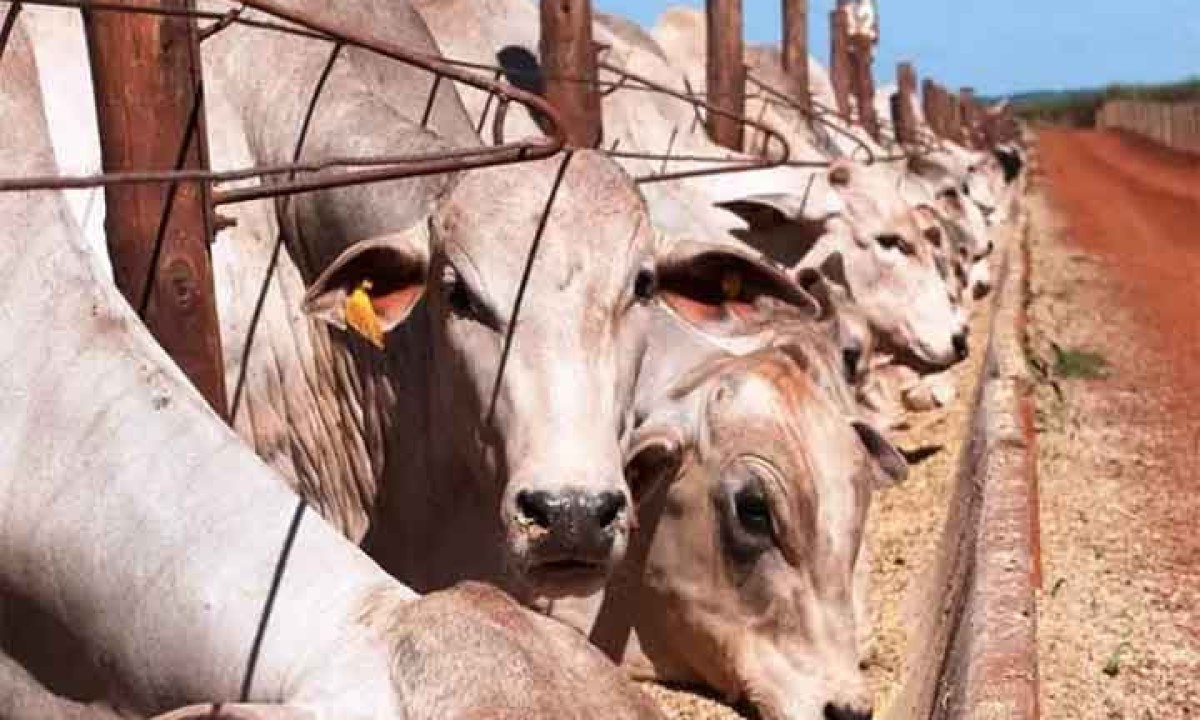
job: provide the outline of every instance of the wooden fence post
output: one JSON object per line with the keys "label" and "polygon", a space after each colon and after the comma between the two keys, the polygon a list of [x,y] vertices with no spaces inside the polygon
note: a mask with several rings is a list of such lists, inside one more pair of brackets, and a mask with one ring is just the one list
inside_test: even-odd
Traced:
{"label": "wooden fence post", "polygon": [[961,104],[958,95],[945,90],[945,109],[947,120],[948,132],[948,136],[954,143],[963,144],[962,131]]}
{"label": "wooden fence post", "polygon": [[913,103],[917,85],[916,73],[911,63],[904,62],[899,64],[897,68],[897,92],[894,97],[892,113],[892,121],[894,125],[897,139],[900,143],[911,144],[917,142],[917,125]]}
{"label": "wooden fence post", "polygon": [[938,114],[936,84],[932,79],[927,77],[922,81],[922,109],[926,124],[934,134],[940,137],[942,133],[938,123]]}
{"label": "wooden fence post", "polygon": [[788,90],[792,99],[805,109],[810,108],[809,56],[808,47],[808,0],[783,0],[782,14],[783,22],[782,45],[782,62],[789,84]]}
{"label": "wooden fence post", "polygon": [[[116,284],[159,342],[219,414],[226,415],[225,383],[209,250],[212,234],[208,186],[198,183],[111,186],[106,190],[107,238]],[[156,169],[207,169],[208,161],[198,41],[195,22],[188,18],[88,9],[83,13],[94,81],[104,173]],[[117,4],[171,10],[192,9],[193,0],[120,0]]]}
{"label": "wooden fence post", "polygon": [[[858,17],[850,25],[849,45],[851,86],[856,105],[858,122],[874,140],[880,141],[880,130],[875,104],[875,89],[872,69],[874,50],[876,39],[876,27],[872,25],[864,25]],[[845,6],[849,12],[851,6]]]}
{"label": "wooden fence post", "polygon": [[597,86],[598,72],[592,30],[593,23],[591,0],[542,0],[540,7],[541,34],[540,39],[540,55],[546,81],[546,98],[560,113],[569,143],[574,146],[588,148],[598,146],[602,137],[602,118],[601,99]]}
{"label": "wooden fence post", "polygon": [[735,116],[731,117],[709,113],[707,117],[708,132],[715,142],[727,148],[739,151],[743,150],[743,125],[736,119],[745,115],[745,62],[744,58],[742,0],[707,0],[707,98],[710,103],[720,109]]}
{"label": "wooden fence post", "polygon": [[848,20],[844,7],[844,0],[840,0],[830,15],[830,43],[830,65],[831,81],[839,114],[848,120],[850,116],[849,99],[851,83],[851,73],[849,55],[849,33]]}
{"label": "wooden fence post", "polygon": [[981,145],[980,139],[978,135],[978,107],[975,101],[974,89],[970,87],[962,87],[959,96],[960,111],[963,127],[963,142],[966,147],[978,149]]}

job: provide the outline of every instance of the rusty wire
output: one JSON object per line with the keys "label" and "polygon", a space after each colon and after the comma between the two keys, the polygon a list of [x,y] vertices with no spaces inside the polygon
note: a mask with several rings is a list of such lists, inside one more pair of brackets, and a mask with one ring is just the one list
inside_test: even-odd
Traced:
{"label": "rusty wire", "polygon": [[[746,79],[759,87],[764,96],[755,98],[767,103],[785,107],[808,116],[813,120],[847,138],[858,145],[869,157],[864,164],[870,165],[876,162],[897,162],[913,156],[924,156],[943,148],[945,143],[941,138],[923,128],[918,129],[918,141],[914,144],[895,143],[902,151],[884,156],[876,156],[871,147],[841,125],[853,125],[852,120],[836,109],[828,107],[810,95],[811,108],[805,108],[788,96],[757,76],[753,71],[749,71]],[[839,119],[841,124],[827,119],[831,117]],[[881,129],[887,124],[881,121]]]}
{"label": "rusty wire", "polygon": [[[704,121],[704,111],[740,122],[744,129],[754,129],[761,133],[764,139],[759,156],[743,154],[689,156],[672,154],[672,141],[665,152],[633,151],[617,151],[616,146],[599,149],[612,158],[657,161],[663,169],[670,162],[705,163],[720,166],[670,173],[661,171],[633,178],[640,184],[675,180],[706,175],[734,173],[784,166],[815,168],[829,167],[833,161],[827,158],[813,159],[792,158],[790,145],[782,134],[767,124],[721,108],[709,103],[705,94],[694,91],[685,75],[682,80],[687,91],[681,92],[604,60],[597,60],[598,67],[615,75],[615,80],[594,79],[564,74],[547,74],[539,70],[521,70],[504,68],[494,64],[453,59],[447,59],[447,63],[474,70],[492,72],[494,77],[506,76],[518,80],[543,80],[591,86],[605,98],[618,91],[643,92],[671,97],[692,106],[694,115],[692,130]],[[749,68],[747,76],[766,91],[763,96],[749,95],[748,99],[776,98],[774,104],[786,104],[809,117],[812,121],[844,136],[858,146],[854,152],[862,151],[865,165],[875,164],[877,159],[871,148],[858,137],[827,118],[830,113],[816,112],[802,108],[778,91],[752,77]],[[490,96],[478,121],[481,128],[490,110]],[[772,141],[781,151],[772,160],[769,154]],[[680,128],[673,128],[672,135],[676,135]]]}
{"label": "rusty wire", "polygon": [[5,15],[3,25],[0,25],[0,58],[2,58],[10,36],[22,7],[22,0],[14,0]]}
{"label": "rusty wire", "polygon": [[830,116],[838,118],[849,125],[849,120],[836,111],[823,105],[810,92],[809,97],[809,107],[804,106],[785,93],[779,90],[760,78],[752,69],[747,68],[746,78],[748,82],[758,87],[763,94],[754,98],[766,104],[787,108],[808,118],[811,125],[814,123],[846,138],[858,146],[851,154],[860,150],[866,156],[863,160],[864,165],[872,165],[879,160],[868,144],[836,122],[829,120]]}
{"label": "rusty wire", "polygon": [[[23,191],[97,187],[127,184],[175,182],[225,183],[259,177],[264,185],[228,190],[214,189],[212,203],[216,205],[308,192],[317,190],[549,158],[561,150],[566,137],[556,110],[541,97],[510,85],[481,77],[441,57],[409,50],[389,41],[369,37],[327,18],[318,19],[309,14],[282,6],[275,0],[238,0],[239,6],[224,12],[164,8],[137,4],[116,4],[99,0],[25,0],[26,4],[182,17],[214,21],[200,32],[206,39],[235,24],[261,28],[361,49],[432,73],[438,79],[444,78],[476,88],[501,99],[502,105],[515,101],[547,120],[547,136],[508,143],[502,141],[502,126],[493,133],[501,140],[496,145],[400,156],[337,157],[313,162],[254,167],[222,172],[195,170],[154,170],[79,176],[43,176],[20,178],[0,178],[0,191]],[[274,22],[244,16],[246,7],[275,18]],[[278,175],[290,175],[293,179],[269,184],[268,179]],[[16,20],[10,7],[6,27]],[[432,93],[436,93],[442,83],[433,82]]]}
{"label": "rusty wire", "polygon": [[[618,76],[618,80],[612,84],[622,89],[639,89],[670,97],[691,104],[698,118],[701,110],[735,120],[745,128],[753,128],[764,134],[764,150],[773,139],[781,152],[776,159],[765,153],[761,156],[747,155],[739,156],[695,156],[673,155],[672,151],[678,128],[674,128],[666,153],[658,153],[606,150],[607,155],[616,158],[660,161],[664,170],[669,162],[702,162],[719,165],[714,167],[672,172],[661,171],[638,176],[633,179],[640,184],[668,181],[710,175],[766,169],[781,166],[790,160],[791,146],[783,136],[772,128],[737,113],[730,112],[692,94],[680,92],[626,69],[618,67],[606,61],[601,61],[597,64],[602,69]],[[823,162],[815,166],[826,166]]]}

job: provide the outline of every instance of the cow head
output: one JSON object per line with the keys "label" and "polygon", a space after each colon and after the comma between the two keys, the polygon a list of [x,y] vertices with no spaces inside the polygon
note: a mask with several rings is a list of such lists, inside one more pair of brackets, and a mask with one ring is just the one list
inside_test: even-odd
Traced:
{"label": "cow head", "polygon": [[807,371],[802,351],[773,347],[745,357],[720,359],[703,366],[681,382],[671,397],[639,429],[627,469],[635,486],[648,489],[640,503],[642,532],[649,534],[636,623],[639,641],[661,680],[709,685],[733,700],[747,700],[765,718],[793,720],[869,716],[870,702],[858,655],[852,583],[872,487],[904,476],[904,460],[873,428],[853,420],[827,398]]}
{"label": "cow head", "polygon": [[[801,266],[818,266],[834,253],[841,255],[846,286],[869,323],[881,347],[926,368],[943,368],[959,360],[965,354],[966,330],[956,303],[938,271],[934,250],[922,233],[916,213],[883,173],[841,162],[829,170],[827,182],[839,198],[843,210],[815,225],[811,219],[788,214],[786,205],[774,200],[752,197],[724,206],[742,215],[751,225],[750,236],[760,231],[795,233],[794,245],[802,249]],[[770,211],[751,212],[755,205]]]}
{"label": "cow head", "polygon": [[624,553],[631,526],[630,498],[621,467],[622,441],[629,430],[633,387],[645,342],[647,304],[663,298],[712,328],[733,325],[770,296],[801,292],[762,281],[745,259],[713,248],[664,250],[657,241],[635,186],[617,166],[596,153],[583,151],[541,162],[469,173],[444,197],[429,220],[398,234],[374,237],[353,245],[320,276],[308,293],[307,309],[335,326],[346,327],[355,292],[368,295],[387,343],[413,341],[402,328],[424,328],[428,344],[428,388],[398,388],[398,392],[427,392],[431,451],[449,460],[437,464],[471,480],[470,496],[454,500],[483,508],[481,521],[492,523],[514,585],[531,594],[553,597],[595,592]]}

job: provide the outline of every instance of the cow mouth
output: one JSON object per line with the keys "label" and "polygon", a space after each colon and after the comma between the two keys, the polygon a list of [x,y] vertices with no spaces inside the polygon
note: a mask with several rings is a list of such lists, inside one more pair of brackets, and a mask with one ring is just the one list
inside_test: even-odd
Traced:
{"label": "cow mouth", "polygon": [[550,596],[581,596],[593,593],[606,581],[608,572],[608,563],[577,558],[559,558],[537,562],[530,567],[527,574],[529,578],[542,594]]}
{"label": "cow mouth", "polygon": [[567,559],[558,559],[536,563],[531,569],[531,574],[536,576],[559,577],[568,577],[578,575],[596,575],[605,573],[605,565],[600,562],[569,558]]}

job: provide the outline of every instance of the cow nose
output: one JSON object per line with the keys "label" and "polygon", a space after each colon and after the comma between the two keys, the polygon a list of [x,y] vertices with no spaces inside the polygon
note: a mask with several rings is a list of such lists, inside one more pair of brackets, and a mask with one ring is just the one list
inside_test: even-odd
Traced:
{"label": "cow nose", "polygon": [[595,525],[606,530],[615,523],[621,511],[625,509],[627,502],[625,495],[617,492],[605,492],[591,497],[589,512]]}
{"label": "cow nose", "polygon": [[559,535],[592,535],[608,531],[616,522],[627,503],[625,495],[618,492],[587,493],[573,492],[554,493],[543,491],[520,491],[516,498],[518,512],[531,524]]}
{"label": "cow nose", "polygon": [[559,523],[564,510],[564,502],[562,498],[557,498],[546,492],[537,492],[521,491],[517,496],[516,501],[518,510],[525,520],[542,529],[549,529]]}
{"label": "cow nose", "polygon": [[824,710],[824,716],[825,720],[872,720],[874,712],[870,709],[865,710],[837,705],[830,703],[825,705]]}
{"label": "cow nose", "polygon": [[959,360],[964,360],[967,358],[969,351],[968,339],[965,332],[959,332],[952,337],[952,343],[955,354]]}

